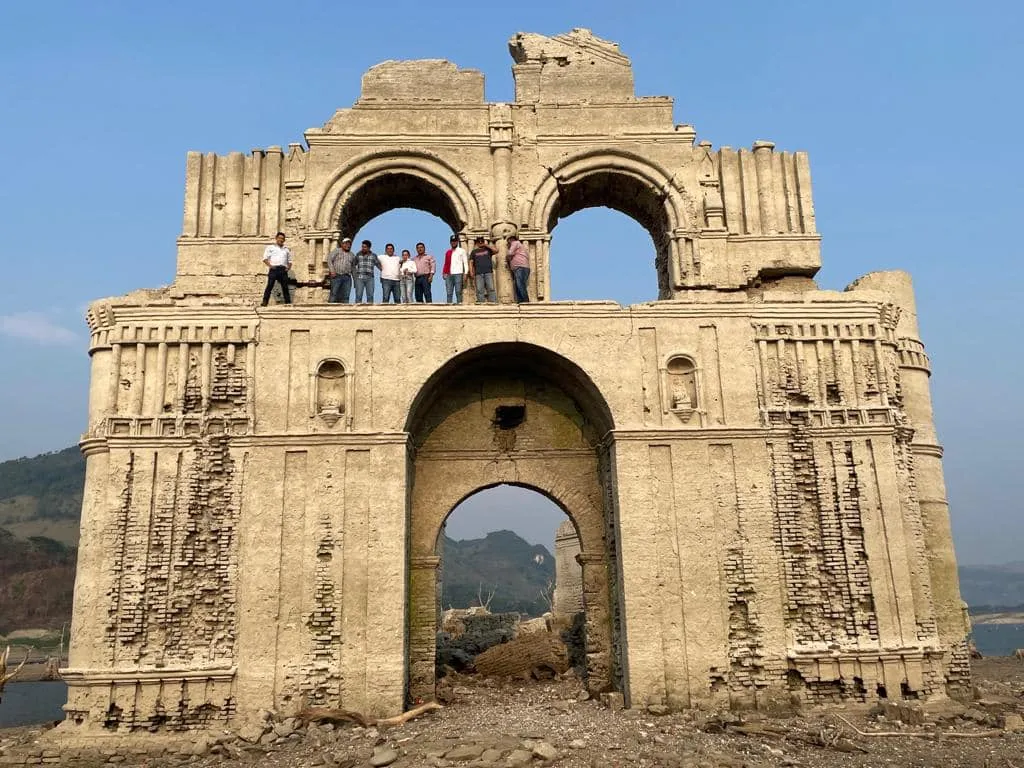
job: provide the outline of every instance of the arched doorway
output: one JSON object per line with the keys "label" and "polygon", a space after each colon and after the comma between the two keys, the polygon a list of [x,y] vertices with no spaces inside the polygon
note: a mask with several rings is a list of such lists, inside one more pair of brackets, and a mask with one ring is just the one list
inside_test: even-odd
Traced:
{"label": "arched doorway", "polygon": [[582,370],[566,358],[538,346],[511,342],[479,346],[455,357],[431,376],[415,399],[408,420],[411,496],[409,504],[410,557],[407,649],[410,698],[433,698],[437,603],[437,570],[441,562],[434,549],[444,521],[458,504],[478,490],[505,483],[531,488],[553,500],[573,521],[579,533],[586,622],[587,688],[594,692],[622,689],[621,616],[618,595],[619,576],[607,438],[614,425],[604,398]]}

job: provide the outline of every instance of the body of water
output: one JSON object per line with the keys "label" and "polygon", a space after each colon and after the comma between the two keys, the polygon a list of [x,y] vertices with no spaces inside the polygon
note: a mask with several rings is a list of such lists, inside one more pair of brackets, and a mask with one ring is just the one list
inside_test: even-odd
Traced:
{"label": "body of water", "polygon": [[1005,656],[1012,655],[1016,649],[1024,648],[1024,624],[987,624],[985,625],[974,625],[972,629],[972,636],[979,652],[984,656]]}
{"label": "body of water", "polygon": [[42,682],[10,682],[4,688],[0,702],[0,727],[8,727],[37,724],[64,719],[64,713],[62,707],[67,699],[67,685],[61,681],[44,681]]}

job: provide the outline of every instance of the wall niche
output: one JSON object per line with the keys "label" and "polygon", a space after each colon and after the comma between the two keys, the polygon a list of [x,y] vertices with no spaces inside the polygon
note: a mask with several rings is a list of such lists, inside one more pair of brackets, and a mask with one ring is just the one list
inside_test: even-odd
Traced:
{"label": "wall niche", "polygon": [[314,379],[313,406],[313,416],[321,419],[329,426],[333,427],[347,413],[348,387],[348,378],[346,368],[340,360],[334,359],[328,359],[321,362],[317,369]]}
{"label": "wall niche", "polygon": [[667,400],[667,411],[674,414],[685,424],[699,425],[699,401],[697,381],[697,366],[693,359],[685,355],[673,355],[667,362],[665,371]]}

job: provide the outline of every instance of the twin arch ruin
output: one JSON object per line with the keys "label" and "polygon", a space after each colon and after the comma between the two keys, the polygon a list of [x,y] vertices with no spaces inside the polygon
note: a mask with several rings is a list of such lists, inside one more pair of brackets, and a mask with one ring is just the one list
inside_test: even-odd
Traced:
{"label": "twin arch ruin", "polygon": [[[841,291],[820,290],[813,278],[821,263],[807,157],[758,140],[750,149],[716,148],[673,119],[671,98],[635,96],[630,63],[615,44],[575,29],[554,37],[519,33],[510,42],[517,99],[505,105],[483,101],[483,75],[442,61],[386,62],[365,73],[360,99],[286,148],[187,156],[183,225],[173,285],[94,302],[89,309],[91,372],[88,427],[81,442],[87,465],[69,669],[68,730],[201,729],[254,722],[265,709],[289,714],[308,702],[387,716],[432,693],[437,532],[449,510],[477,489],[508,482],[534,488],[560,504],[579,530],[587,620],[588,684],[594,691],[620,690],[629,706],[760,706],[776,701],[865,701],[880,696],[970,695],[968,652],[929,386],[930,365],[918,330],[912,283],[906,272],[872,272]],[[298,280],[319,279],[333,241],[389,209],[409,205],[437,215],[464,239],[482,236],[499,245],[513,231],[532,249],[531,305],[514,305],[508,272],[498,269],[499,305],[328,306],[319,288],[299,288],[293,305],[259,307],[263,248],[278,229],[287,233]],[[624,308],[612,302],[550,302],[551,234],[559,219],[591,204],[618,208],[648,229],[655,244],[659,300]]]}

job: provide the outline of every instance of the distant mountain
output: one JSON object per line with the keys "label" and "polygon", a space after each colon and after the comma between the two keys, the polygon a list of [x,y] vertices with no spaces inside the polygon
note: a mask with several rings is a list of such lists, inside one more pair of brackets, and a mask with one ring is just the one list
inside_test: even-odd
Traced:
{"label": "distant mountain", "polygon": [[443,542],[442,608],[466,608],[486,602],[490,596],[489,609],[493,612],[518,612],[537,617],[550,609],[545,597],[553,585],[555,576],[554,558],[545,546],[530,544],[511,531],[504,530],[489,533],[482,539],[456,541],[445,536]]}
{"label": "distant mountain", "polygon": [[60,451],[0,463],[0,526],[20,537],[44,536],[77,547],[80,513],[85,476],[85,461],[77,447],[70,447]]}
{"label": "distant mountain", "polygon": [[0,636],[17,629],[32,628],[57,629],[70,620],[77,550],[46,537],[17,538],[6,529],[0,527]]}
{"label": "distant mountain", "polygon": [[982,607],[1015,607],[1024,606],[1024,562],[1017,562],[1002,565],[984,566],[959,566],[961,594],[963,599],[973,610]]}

